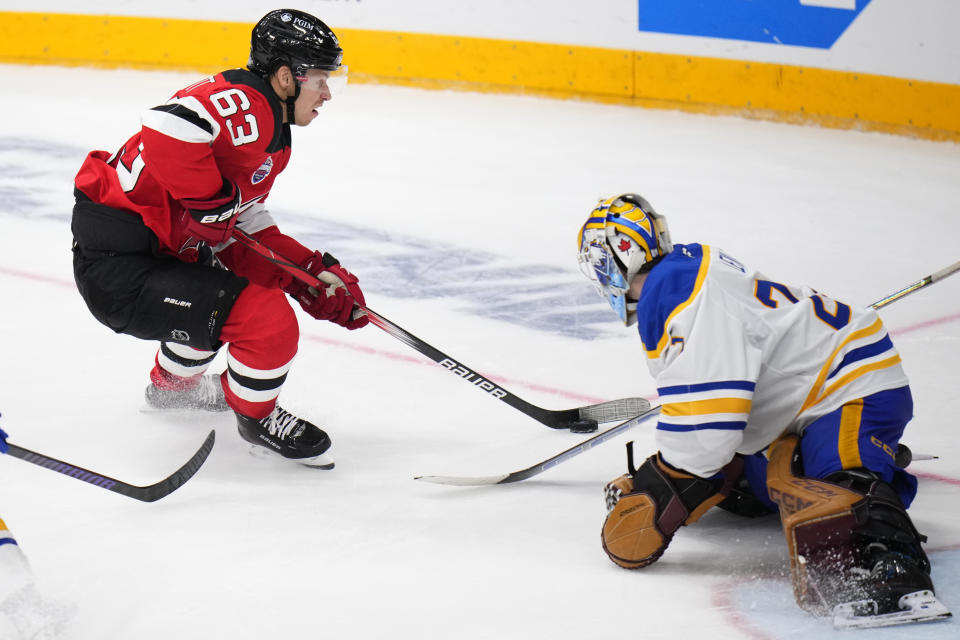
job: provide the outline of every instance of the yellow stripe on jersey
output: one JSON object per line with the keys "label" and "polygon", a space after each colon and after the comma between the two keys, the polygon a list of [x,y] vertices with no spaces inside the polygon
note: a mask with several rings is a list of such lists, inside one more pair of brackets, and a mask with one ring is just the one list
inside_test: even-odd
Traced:
{"label": "yellow stripe on jersey", "polygon": [[667,328],[675,317],[692,303],[701,290],[707,274],[711,260],[711,251],[710,247],[706,245],[702,245],[702,256],[696,280],[691,295],[683,302],[677,305],[667,318],[664,325],[661,337],[655,349],[647,352],[648,359],[654,359],[659,358],[669,343],[669,336]]}
{"label": "yellow stripe on jersey", "polygon": [[[828,393],[822,393],[823,386],[831,370],[832,364],[841,350],[851,342],[871,335],[881,333],[884,329],[881,319],[877,318],[875,322],[868,327],[853,332],[842,341],[830,355],[821,370],[798,414],[805,411],[822,400]],[[836,383],[830,387],[834,391],[840,385]],[[851,381],[845,375],[841,380]],[[854,372],[857,378],[861,372]]]}
{"label": "yellow stripe on jersey", "polygon": [[751,399],[737,398],[716,398],[689,402],[667,403],[663,404],[661,410],[662,415],[669,416],[687,416],[732,413],[730,414],[746,414],[750,412],[752,404]]}
{"label": "yellow stripe on jersey", "polygon": [[901,359],[898,354],[884,360],[876,362],[853,371],[842,377],[828,387],[812,404],[817,404],[840,388],[867,373],[894,366],[900,363]]}
{"label": "yellow stripe on jersey", "polygon": [[858,442],[860,430],[861,419],[864,403],[863,399],[858,399],[843,405],[841,412],[838,439],[838,453],[843,469],[851,469],[863,466],[860,455]]}

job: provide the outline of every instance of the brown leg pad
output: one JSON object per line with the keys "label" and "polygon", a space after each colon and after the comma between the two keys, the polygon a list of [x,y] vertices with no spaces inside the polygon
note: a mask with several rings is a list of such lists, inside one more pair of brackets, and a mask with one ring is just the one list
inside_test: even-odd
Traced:
{"label": "brown leg pad", "polygon": [[842,579],[842,570],[854,566],[858,552],[851,533],[865,519],[866,497],[862,493],[820,480],[797,476],[794,463],[799,438],[795,434],[781,438],[771,445],[770,458],[767,473],[767,485],[770,498],[779,505],[791,562],[792,579],[796,601],[801,608],[817,614],[827,614],[834,604],[824,592],[828,582]]}

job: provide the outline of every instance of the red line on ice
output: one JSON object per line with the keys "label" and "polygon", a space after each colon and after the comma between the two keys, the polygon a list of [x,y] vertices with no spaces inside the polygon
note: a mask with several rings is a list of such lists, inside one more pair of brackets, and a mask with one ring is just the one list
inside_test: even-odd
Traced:
{"label": "red line on ice", "polygon": [[953,314],[925,321],[889,331],[890,336],[902,335],[942,324],[960,320],[960,313]]}
{"label": "red line on ice", "polygon": [[750,623],[746,616],[741,615],[732,597],[732,591],[740,584],[748,582],[749,580],[741,578],[726,581],[718,585],[712,597],[713,608],[720,610],[731,626],[738,630],[746,636],[755,640],[774,640],[773,636],[768,635],[759,630]]}
{"label": "red line on ice", "polygon": [[[423,358],[353,344],[333,339],[306,335],[302,337],[309,340],[389,359],[416,364],[437,366],[436,364]],[[482,374],[490,380],[505,385],[512,385],[588,403],[598,403],[608,399],[591,396],[528,382],[508,378],[501,376]],[[0,266],[0,275],[4,275],[72,288],[76,286],[74,281]]]}
{"label": "red line on ice", "polygon": [[[397,361],[420,365],[439,366],[424,356],[419,357],[396,353],[364,346],[351,344],[337,340],[308,335],[302,336],[309,340],[323,343]],[[591,403],[598,403],[608,399],[585,395],[537,384],[495,375],[480,374],[490,380],[508,386],[518,386],[537,391],[558,395],[570,399]]]}
{"label": "red line on ice", "polygon": [[[332,339],[307,335],[307,339],[343,348],[350,349],[368,354],[399,361],[425,365],[433,363],[420,358],[348,343]],[[601,402],[606,399],[586,395],[495,375],[484,375],[489,379],[502,384],[520,386],[533,390],[557,395],[571,399],[591,403]],[[67,280],[55,277],[0,266],[0,274],[73,288],[76,284],[71,280]],[[960,320],[960,312],[889,331],[892,336],[905,334],[946,323]],[[946,478],[946,482],[954,482]]]}
{"label": "red line on ice", "polygon": [[926,472],[916,472],[911,470],[910,473],[920,478],[941,482],[956,486],[960,486],[960,479],[950,477]]}
{"label": "red line on ice", "polygon": [[76,286],[73,280],[65,280],[60,278],[18,270],[0,266],[0,274],[31,280],[49,283],[68,287],[75,288]]}

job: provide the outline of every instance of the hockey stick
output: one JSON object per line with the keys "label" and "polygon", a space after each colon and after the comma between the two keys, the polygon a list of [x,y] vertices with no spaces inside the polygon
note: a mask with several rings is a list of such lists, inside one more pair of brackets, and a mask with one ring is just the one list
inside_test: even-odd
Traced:
{"label": "hockey stick", "polygon": [[912,293],[920,289],[945,278],[955,273],[960,270],[960,262],[955,263],[921,279],[881,299],[869,306],[874,309],[879,309]]}
{"label": "hockey stick", "polygon": [[[465,486],[478,486],[519,482],[539,474],[565,461],[601,444],[651,417],[659,412],[660,406],[652,408],[646,412],[594,436],[562,452],[524,469],[504,474],[472,477],[462,476],[417,476],[413,479],[438,484]],[[936,460],[939,456],[920,453],[915,454],[905,445],[901,443],[896,453],[896,463],[898,467],[905,468],[915,461]]]}
{"label": "hockey stick", "polygon": [[160,482],[147,486],[136,486],[36,452],[8,442],[7,454],[48,469],[143,502],[154,502],[172,493],[188,481],[197,471],[205,461],[213,448],[215,437],[215,431],[211,430],[200,448],[181,468]]}
{"label": "hockey stick", "polygon": [[[659,407],[654,407],[647,412],[588,439],[573,447],[525,469],[505,474],[479,477],[441,476],[417,476],[416,479],[438,484],[473,486],[508,483],[521,481],[536,475],[599,444],[632,427],[659,411]],[[960,270],[960,261],[924,278],[870,305],[873,309],[878,309],[904,297],[917,290],[942,279]],[[938,457],[927,454],[912,454],[904,444],[897,452],[899,466],[903,468],[909,465],[912,460],[930,460]]]}
{"label": "hockey stick", "polygon": [[[498,399],[547,426],[556,429],[569,428],[572,432],[583,433],[596,431],[598,423],[624,420],[650,409],[650,403],[644,398],[626,398],[564,410],[550,410],[531,404],[490,381],[466,366],[366,306],[354,313],[365,312],[372,323],[395,338],[413,348],[448,370],[494,398]],[[278,254],[258,240],[240,229],[234,228],[233,238],[259,255],[311,287],[322,289],[328,285],[290,260]]]}
{"label": "hockey stick", "polygon": [[524,469],[505,474],[489,476],[470,477],[456,476],[418,476],[414,479],[439,484],[466,486],[476,486],[511,483],[521,481],[537,475],[606,441],[660,413],[660,407],[656,406],[632,418],[598,434],[564,451]]}

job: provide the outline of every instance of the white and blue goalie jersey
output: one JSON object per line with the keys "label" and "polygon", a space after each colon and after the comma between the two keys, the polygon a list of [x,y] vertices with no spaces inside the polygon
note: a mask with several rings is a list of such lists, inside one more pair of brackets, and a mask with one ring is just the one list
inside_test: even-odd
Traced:
{"label": "white and blue goalie jersey", "polygon": [[737,453],[752,454],[763,449],[784,432],[799,433],[811,422],[855,399],[909,384],[898,354],[875,310],[852,307],[810,289],[782,284],[749,269],[716,248],[697,244],[679,245],[649,272],[637,305],[639,331],[662,404],[656,443],[668,463],[705,478],[716,473]]}

